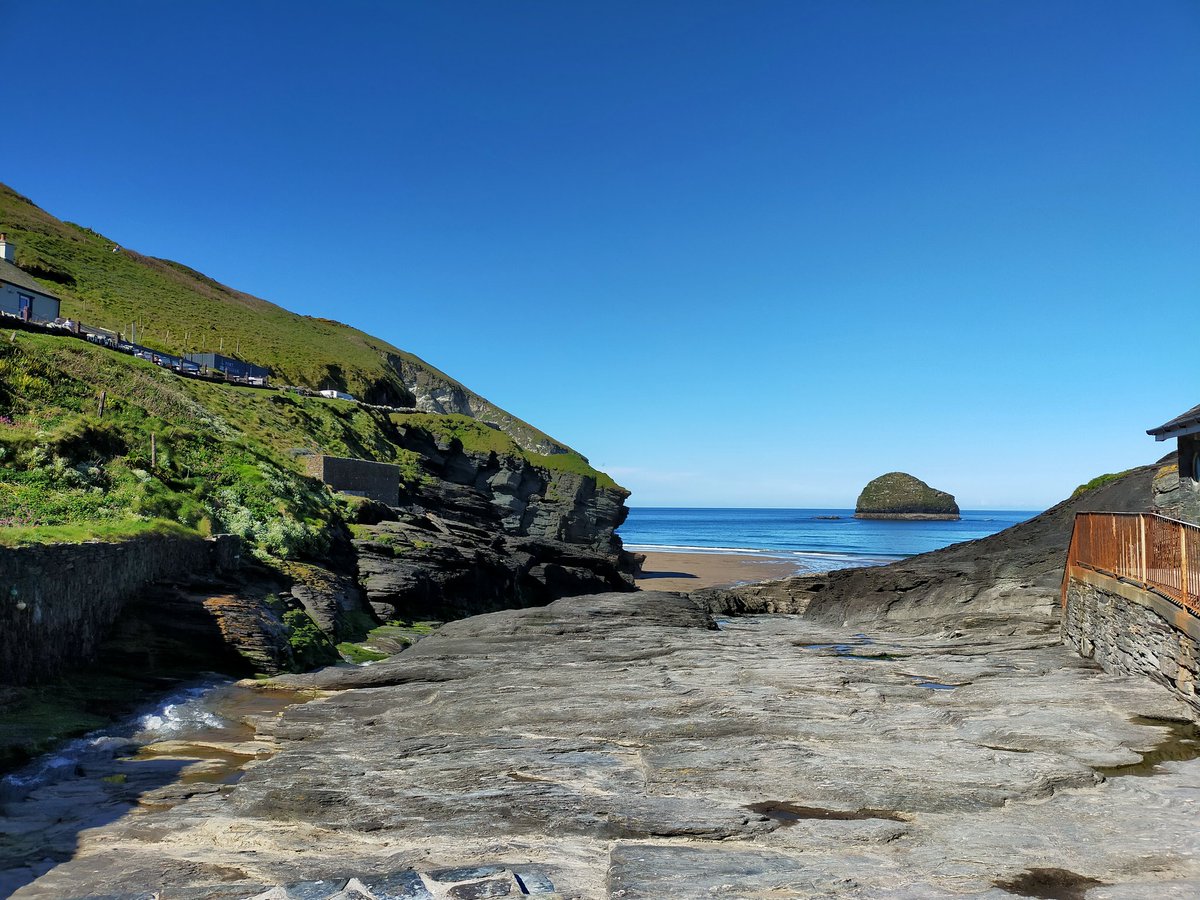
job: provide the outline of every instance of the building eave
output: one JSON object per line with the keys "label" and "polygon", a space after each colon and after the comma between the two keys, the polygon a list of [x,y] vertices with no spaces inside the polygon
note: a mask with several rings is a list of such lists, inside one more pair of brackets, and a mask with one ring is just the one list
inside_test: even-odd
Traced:
{"label": "building eave", "polygon": [[1154,436],[1159,442],[1195,434],[1200,434],[1200,420],[1189,424],[1176,423],[1169,428],[1164,427],[1148,430],[1147,434]]}
{"label": "building eave", "polygon": [[1148,429],[1147,434],[1155,437],[1156,441],[1161,441],[1200,433],[1200,404],[1184,412],[1156,428]]}

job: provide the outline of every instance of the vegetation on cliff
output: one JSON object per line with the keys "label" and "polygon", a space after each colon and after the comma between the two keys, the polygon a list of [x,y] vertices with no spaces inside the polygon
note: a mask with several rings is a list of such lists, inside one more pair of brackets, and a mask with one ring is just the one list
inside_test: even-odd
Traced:
{"label": "vegetation on cliff", "polygon": [[[184,380],[152,364],[71,339],[19,333],[0,344],[0,403],[6,411],[0,429],[0,536],[7,542],[60,539],[64,533],[78,532],[81,537],[118,536],[148,528],[171,528],[206,534],[216,531],[238,534],[260,553],[270,557],[320,556],[327,548],[326,527],[336,519],[333,496],[300,473],[298,465],[278,449],[276,442],[287,438],[287,416],[265,417],[246,389]],[[313,414],[314,430],[329,430],[333,423]],[[98,409],[101,392],[106,395],[103,416]]]}
{"label": "vegetation on cliff", "polygon": [[[398,415],[359,404],[182,378],[151,363],[70,338],[19,332],[0,342],[0,542],[123,537],[153,528],[239,534],[260,557],[278,559],[323,558],[329,546],[329,530],[347,518],[345,505],[303,471],[307,454],[321,453],[367,458],[399,465],[403,482],[414,486],[425,477],[422,454],[413,446],[457,441],[468,451],[522,458],[553,476],[566,472],[590,476],[601,486],[616,486],[573,451],[546,456],[521,448],[511,437],[465,416]],[[98,411],[101,393],[106,397],[103,415]]]}
{"label": "vegetation on cliff", "polygon": [[147,531],[228,532],[244,537],[258,555],[273,559],[321,558],[328,549],[329,529],[343,519],[341,506],[323,486],[304,475],[304,457],[313,452],[367,459],[399,465],[404,483],[413,487],[429,476],[423,466],[421,434],[429,446],[457,441],[466,451],[522,458],[554,477],[569,473],[592,477],[600,487],[616,487],[610,478],[592,468],[583,457],[479,397],[413,355],[338,322],[296,315],[274,304],[230,289],[180,264],[140,255],[89,229],[60,221],[11,189],[0,184],[0,226],[17,245],[17,263],[63,299],[62,316],[128,334],[136,321],[138,344],[172,353],[219,349],[273,369],[275,380],[315,388],[335,387],[388,406],[419,406],[449,413],[396,415],[370,406],[274,390],[259,390],[180,377],[151,363],[70,338],[18,332],[0,344],[0,542],[122,538]]}
{"label": "vegetation on cliff", "polygon": [[953,496],[946,492],[935,489],[911,475],[901,472],[891,472],[872,480],[863,490],[857,499],[855,515],[859,517],[937,517],[958,518],[960,510]]}
{"label": "vegetation on cliff", "polygon": [[[312,585],[335,564],[332,550],[349,548],[362,500],[336,496],[305,472],[306,453],[319,452],[371,458],[399,465],[405,487],[414,492],[439,486],[427,448],[520,459],[543,470],[551,493],[564,473],[594,477],[602,487],[614,484],[573,452],[545,456],[523,449],[509,436],[464,416],[398,415],[358,404],[183,378],[153,364],[75,339],[20,331],[0,335],[0,544],[119,539],[154,531],[194,537],[220,532],[237,533],[266,566],[267,592],[298,581]],[[127,711],[129,699],[144,696],[148,686],[102,667],[37,687],[0,690],[0,771],[47,748],[54,740],[81,733]],[[294,598],[261,604],[267,629],[276,621],[284,643],[283,668],[302,669],[346,658],[358,662],[379,658],[408,642],[375,627],[365,647],[358,641],[377,624],[368,615],[352,629],[321,627]],[[90,688],[111,682],[117,676],[125,702],[109,702]],[[252,606],[254,590],[238,591]],[[206,659],[198,669],[219,668]]]}
{"label": "vegetation on cliff", "polygon": [[1134,470],[1129,469],[1115,473],[1107,473],[1096,477],[1085,483],[1079,485],[1072,493],[1069,499],[1075,499],[1083,495],[1107,484],[1113,483],[1123,478]]}
{"label": "vegetation on cliff", "polygon": [[503,457],[520,458],[551,473],[563,474],[570,473],[594,478],[599,488],[619,488],[610,476],[593,468],[585,458],[573,450],[552,454],[543,454],[523,449],[509,436],[499,429],[463,415],[393,414],[389,418],[394,425],[424,429],[445,444],[456,440],[467,453],[478,454],[494,453]]}

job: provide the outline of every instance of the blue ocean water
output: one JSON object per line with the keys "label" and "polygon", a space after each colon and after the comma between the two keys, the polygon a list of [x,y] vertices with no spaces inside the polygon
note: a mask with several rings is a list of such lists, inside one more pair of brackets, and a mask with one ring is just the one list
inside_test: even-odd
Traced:
{"label": "blue ocean water", "polygon": [[760,554],[794,560],[802,570],[825,571],[837,568],[888,563],[904,557],[987,536],[1033,517],[1039,511],[987,510],[963,511],[960,521],[899,521],[855,519],[851,509],[691,509],[634,507],[618,532],[629,550]]}

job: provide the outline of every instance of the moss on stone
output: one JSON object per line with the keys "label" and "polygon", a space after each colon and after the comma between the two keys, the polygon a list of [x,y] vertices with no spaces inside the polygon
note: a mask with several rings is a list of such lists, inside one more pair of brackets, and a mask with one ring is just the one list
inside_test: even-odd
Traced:
{"label": "moss on stone", "polygon": [[161,682],[142,673],[121,674],[92,667],[76,671],[44,684],[21,687],[0,687],[0,774],[48,751],[59,742],[108,725],[133,711],[140,702],[161,692]]}
{"label": "moss on stone", "polygon": [[294,666],[298,672],[336,662],[340,658],[337,649],[329,638],[305,611],[297,609],[285,611],[282,618],[289,631],[288,641],[292,650]]}
{"label": "moss on stone", "polygon": [[362,663],[382,660],[388,658],[388,654],[380,652],[353,642],[344,642],[337,645],[337,649],[344,660],[354,663]]}

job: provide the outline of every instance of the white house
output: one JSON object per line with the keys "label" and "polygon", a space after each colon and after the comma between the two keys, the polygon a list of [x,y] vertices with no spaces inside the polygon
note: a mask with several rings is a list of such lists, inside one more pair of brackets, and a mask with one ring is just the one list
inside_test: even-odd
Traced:
{"label": "white house", "polygon": [[44,288],[34,279],[14,264],[14,245],[4,233],[0,233],[0,310],[28,321],[52,322],[59,317],[60,300]]}
{"label": "white house", "polygon": [[350,401],[354,401],[357,399],[347,393],[335,390],[327,390],[320,390],[319,393],[322,397]]}

